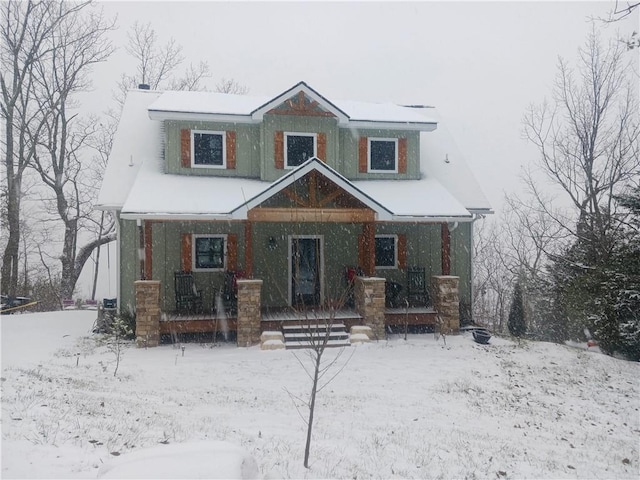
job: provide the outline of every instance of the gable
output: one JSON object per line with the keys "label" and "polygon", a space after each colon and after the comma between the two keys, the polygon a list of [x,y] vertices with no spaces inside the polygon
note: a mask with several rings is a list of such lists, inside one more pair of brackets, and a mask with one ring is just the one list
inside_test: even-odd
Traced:
{"label": "gable", "polygon": [[310,87],[304,82],[299,82],[298,84],[257,108],[252,113],[252,117],[254,121],[261,121],[266,113],[272,114],[295,115],[314,116],[335,117],[340,125],[346,125],[349,120],[348,115],[334,104]]}
{"label": "gable", "polygon": [[381,204],[360,190],[344,177],[317,158],[313,157],[303,164],[277,180],[262,192],[249,200],[232,212],[235,218],[244,218],[252,209],[263,208],[267,205],[274,205],[270,208],[289,208],[297,211],[330,209],[334,211],[340,209],[368,210],[379,220],[390,220],[392,213]]}
{"label": "gable", "polygon": [[302,91],[298,91],[297,93],[274,108],[268,111],[269,114],[303,116],[337,117],[334,113],[328,110],[317,101],[312,99]]}
{"label": "gable", "polygon": [[330,209],[348,208],[363,209],[369,208],[363,202],[316,170],[312,170],[308,173],[261,203],[255,208],[297,208]]}

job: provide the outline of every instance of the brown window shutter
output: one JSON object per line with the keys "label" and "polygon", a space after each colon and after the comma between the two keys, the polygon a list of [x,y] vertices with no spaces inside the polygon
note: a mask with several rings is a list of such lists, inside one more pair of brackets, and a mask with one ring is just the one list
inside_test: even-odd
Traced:
{"label": "brown window shutter", "polygon": [[368,161],[367,157],[368,153],[368,137],[360,137],[359,144],[359,173],[367,173],[368,167]]}
{"label": "brown window shutter", "polygon": [[405,270],[407,265],[407,253],[406,248],[407,250],[406,235],[404,234],[398,234],[397,239],[398,243],[397,248],[398,258],[397,260],[399,270]]}
{"label": "brown window shutter", "polygon": [[237,234],[227,234],[227,270],[233,271],[237,270],[238,249]]}
{"label": "brown window shutter", "polygon": [[318,133],[317,140],[317,157],[321,160],[326,163],[326,134],[324,133]]}
{"label": "brown window shutter", "polygon": [[181,129],[181,161],[182,167],[187,168],[191,168],[191,131],[188,129]]}
{"label": "brown window shutter", "polygon": [[192,235],[189,233],[183,233],[181,239],[181,266],[182,270],[187,272],[192,270]]}
{"label": "brown window shutter", "polygon": [[226,131],[226,169],[236,169],[236,131]]}
{"label": "brown window shutter", "polygon": [[284,131],[276,131],[275,134],[274,146],[275,152],[275,169],[284,169]]}
{"label": "brown window shutter", "polygon": [[407,138],[400,138],[398,141],[398,173],[406,173],[407,169]]}

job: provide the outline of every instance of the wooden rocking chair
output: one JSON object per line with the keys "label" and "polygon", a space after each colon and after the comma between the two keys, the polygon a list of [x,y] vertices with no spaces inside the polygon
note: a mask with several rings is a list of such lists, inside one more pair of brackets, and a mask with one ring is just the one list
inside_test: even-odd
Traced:
{"label": "wooden rocking chair", "polygon": [[202,292],[198,291],[195,285],[192,272],[181,271],[177,271],[174,275],[176,306],[176,312],[185,314],[202,313],[203,311]]}

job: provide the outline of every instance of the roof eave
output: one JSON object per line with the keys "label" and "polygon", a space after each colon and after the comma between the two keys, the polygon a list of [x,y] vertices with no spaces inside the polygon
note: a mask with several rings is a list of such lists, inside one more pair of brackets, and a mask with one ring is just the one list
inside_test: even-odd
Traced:
{"label": "roof eave", "polygon": [[451,215],[447,216],[429,215],[393,215],[392,222],[406,223],[408,222],[415,223],[415,222],[422,223],[429,223],[470,222],[474,220],[474,216],[470,214],[468,215]]}
{"label": "roof eave", "polygon": [[220,122],[245,123],[258,123],[250,115],[236,114],[205,113],[201,112],[181,112],[161,110],[154,110],[148,109],[149,119],[162,121],[169,120],[186,120],[195,121],[193,120]]}
{"label": "roof eave", "polygon": [[430,132],[437,129],[437,122],[401,122],[366,120],[350,120],[348,126],[350,128],[375,129],[388,129],[395,130],[399,129],[406,130]]}
{"label": "roof eave", "polygon": [[127,220],[162,220],[185,221],[210,220],[218,220],[227,221],[236,219],[231,214],[227,213],[156,213],[134,212],[121,212],[120,218]]}

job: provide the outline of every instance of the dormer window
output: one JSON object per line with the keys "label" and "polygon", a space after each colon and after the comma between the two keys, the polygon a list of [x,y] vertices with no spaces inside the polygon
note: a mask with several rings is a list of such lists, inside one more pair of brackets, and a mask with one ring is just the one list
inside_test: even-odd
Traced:
{"label": "dormer window", "polygon": [[310,158],[317,156],[317,134],[313,133],[284,133],[285,147],[285,168],[294,168],[302,164]]}
{"label": "dormer window", "polygon": [[226,168],[226,137],[225,132],[215,131],[191,130],[191,146],[192,150],[191,155],[192,163],[191,167],[198,168],[204,167],[207,168]]}
{"label": "dormer window", "polygon": [[375,172],[398,173],[398,139],[376,138],[368,138],[368,172]]}

